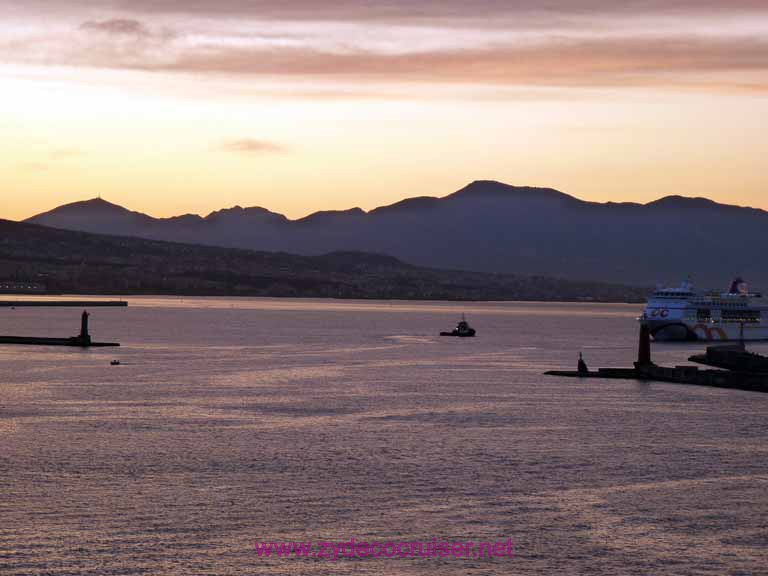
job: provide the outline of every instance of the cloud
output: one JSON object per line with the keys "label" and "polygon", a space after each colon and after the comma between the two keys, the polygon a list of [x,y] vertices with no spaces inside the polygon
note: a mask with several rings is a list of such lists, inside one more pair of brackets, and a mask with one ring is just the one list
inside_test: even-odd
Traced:
{"label": "cloud", "polygon": [[251,139],[241,139],[224,142],[219,149],[229,152],[248,154],[267,154],[286,153],[288,150],[284,145],[270,141]]}
{"label": "cloud", "polygon": [[[57,31],[25,37],[16,34],[0,44],[0,58],[10,63],[54,65],[214,77],[220,76],[318,84],[318,80],[336,85],[341,93],[377,86],[440,84],[516,87],[597,87],[640,86],[759,92],[768,90],[768,5],[765,1],[735,0],[727,3],[704,0],[631,0],[620,2],[602,0],[542,1],[534,3],[517,0],[479,0],[471,5],[455,0],[416,3],[399,0],[372,4],[355,0],[290,0],[277,4],[265,1],[133,0],[129,2],[111,1],[104,10],[121,9],[134,16],[83,22],[78,33]],[[459,30],[437,20],[421,28],[377,23],[332,23],[333,18],[374,18],[378,9],[403,18],[446,17],[468,26]],[[561,18],[579,18],[583,26],[544,28],[521,21],[510,24],[508,30],[499,22],[489,22],[494,14],[529,14],[537,11]],[[669,10],[688,10],[691,14],[720,11],[730,16],[690,24],[687,19],[662,17]],[[287,18],[313,15],[314,20],[291,24],[250,20],[269,17],[275,10]],[[210,19],[162,18],[156,13],[175,12],[187,14],[210,13]],[[608,24],[592,22],[591,13],[622,17]],[[745,13],[765,11],[765,18],[753,18]],[[225,16],[242,12],[242,21]],[[635,12],[651,20],[626,17]],[[486,18],[484,24],[472,19]]]}
{"label": "cloud", "polygon": [[464,0],[391,0],[375,2],[368,0],[284,0],[278,3],[271,0],[59,0],[55,3],[45,0],[25,0],[26,9],[33,12],[43,7],[69,13],[75,10],[95,10],[137,15],[147,14],[194,15],[286,20],[329,20],[360,21],[387,20],[403,22],[414,21],[423,22],[438,19],[459,19],[468,20],[504,17],[516,18],[533,13],[565,18],[602,15],[661,14],[675,12],[691,15],[706,13],[768,12],[765,0],[539,0],[475,0],[471,3]]}
{"label": "cloud", "polygon": [[768,40],[760,38],[666,38],[662,37],[597,40],[560,40],[523,44],[500,44],[484,47],[395,54],[358,50],[331,52],[301,47],[290,47],[279,49],[246,49],[234,47],[209,47],[184,51],[169,61],[159,63],[146,62],[147,69],[175,72],[277,77],[315,77],[363,81],[514,85],[567,86],[683,85],[690,83],[686,76],[707,75],[709,87],[717,83],[712,75],[721,75],[726,85],[728,75],[754,73],[760,78],[746,83],[762,87],[768,79],[763,75],[768,69]]}
{"label": "cloud", "polygon": [[86,21],[80,26],[81,30],[90,31],[114,35],[141,36],[151,36],[150,32],[141,22],[131,19],[112,19],[101,21]]}
{"label": "cloud", "polygon": [[[194,40],[180,34],[164,37],[154,36],[112,40],[103,38],[67,44],[65,39],[32,39],[29,52],[20,43],[10,49],[31,62],[110,69],[212,76],[258,78],[270,81],[322,81],[358,89],[367,83],[385,84],[451,84],[468,86],[611,87],[634,86],[692,88],[710,91],[768,91],[768,38],[755,36],[652,35],[591,37],[543,36],[503,42],[496,37],[492,43],[441,46],[435,43],[425,48],[403,46],[396,52],[360,44],[338,45],[312,41],[291,44],[237,37],[205,37]],[[267,151],[262,142],[254,141],[250,151]],[[240,141],[240,152],[248,151],[247,141]],[[138,23],[136,29],[147,30]]]}

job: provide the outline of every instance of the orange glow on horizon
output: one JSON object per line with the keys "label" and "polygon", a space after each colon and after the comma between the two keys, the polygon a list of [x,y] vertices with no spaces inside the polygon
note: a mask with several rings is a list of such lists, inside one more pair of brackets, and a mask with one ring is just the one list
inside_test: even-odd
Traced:
{"label": "orange glow on horizon", "polygon": [[[648,202],[667,195],[704,196],[720,202],[768,209],[763,152],[768,123],[767,11],[723,13],[714,3],[690,7],[691,15],[636,14],[630,19],[612,3],[586,21],[564,4],[561,20],[530,13],[499,15],[506,27],[494,21],[495,2],[487,3],[488,19],[451,21],[454,5],[424,6],[447,15],[431,24],[407,20],[407,6],[394,3],[406,21],[367,18],[368,12],[331,11],[339,21],[314,21],[303,3],[287,2],[285,20],[263,10],[262,35],[204,2],[183,17],[140,2],[134,12],[100,16],[63,1],[60,20],[53,24],[20,7],[9,12],[0,26],[0,81],[3,87],[0,114],[0,218],[20,220],[69,202],[100,196],[125,207],[160,217],[209,212],[236,205],[260,206],[296,219],[316,211],[360,207],[367,210],[414,196],[445,196],[474,180],[491,179],[517,185],[552,187],[587,201]],[[256,18],[252,3],[234,3],[246,20]]]}

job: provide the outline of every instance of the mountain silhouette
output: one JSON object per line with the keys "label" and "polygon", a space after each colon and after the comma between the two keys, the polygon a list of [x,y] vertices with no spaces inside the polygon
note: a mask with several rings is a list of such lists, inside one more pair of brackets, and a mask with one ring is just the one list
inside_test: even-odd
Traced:
{"label": "mountain silhouette", "polygon": [[[445,270],[412,266],[390,256],[352,251],[336,252],[318,256],[299,256],[291,254],[185,244],[63,230],[23,223],[0,220],[0,277],[15,283],[42,285],[48,293],[83,294],[164,294],[233,296],[309,297],[427,300],[504,300],[641,302],[648,289],[606,283],[576,282],[559,279]],[[99,209],[106,208],[122,215],[120,210],[96,204]]]}
{"label": "mountain silhouette", "polygon": [[320,212],[295,221],[260,207],[223,209],[204,217],[191,215],[157,219],[98,199],[66,205],[30,218],[28,222],[62,229],[189,243],[314,255],[350,250],[387,254],[414,265],[485,272],[551,276],[575,280],[625,283],[648,286],[659,282],[676,283],[690,275],[702,287],[728,287],[732,275],[743,275],[753,283],[768,286],[768,270],[763,264],[762,250],[768,240],[768,211],[720,204],[707,199],[670,196],[646,204],[586,202],[551,188],[517,187],[493,181],[477,181],[444,198],[415,197],[366,212],[360,209]]}

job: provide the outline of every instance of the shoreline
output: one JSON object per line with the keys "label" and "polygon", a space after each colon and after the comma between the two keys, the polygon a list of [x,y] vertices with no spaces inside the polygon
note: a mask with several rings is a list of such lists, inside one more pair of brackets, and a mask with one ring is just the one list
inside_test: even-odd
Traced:
{"label": "shoreline", "polygon": [[566,299],[542,299],[524,298],[492,299],[454,298],[389,298],[357,296],[346,297],[342,296],[307,295],[287,295],[283,296],[275,295],[203,293],[190,294],[186,293],[149,293],[139,292],[135,293],[117,292],[88,293],[68,292],[64,293],[16,293],[6,293],[0,294],[0,307],[16,298],[23,298],[22,302],[28,300],[43,300],[53,298],[118,298],[122,301],[129,298],[215,298],[286,300],[318,300],[342,302],[368,301],[373,302],[434,303],[518,303],[567,304],[613,304],[638,305],[645,304],[646,300],[617,300],[580,298]]}

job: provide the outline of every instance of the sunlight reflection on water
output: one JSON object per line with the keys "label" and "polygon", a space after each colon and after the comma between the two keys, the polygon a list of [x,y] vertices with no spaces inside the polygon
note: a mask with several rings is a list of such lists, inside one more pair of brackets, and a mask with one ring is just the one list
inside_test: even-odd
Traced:
{"label": "sunlight reflection on water", "polygon": [[[543,370],[574,366],[580,350],[591,366],[628,366],[635,357],[638,306],[573,304],[349,302],[303,300],[131,298],[131,308],[91,310],[94,338],[122,341],[121,349],[89,351],[0,347],[0,573],[12,575],[148,574],[152,575],[307,574],[759,574],[768,566],[764,518],[768,509],[768,433],[764,424],[768,396],[744,392],[627,381],[566,380],[541,376]],[[364,540],[515,540],[514,559],[349,559],[337,561],[259,559],[252,548],[255,540]],[[3,316],[2,333],[67,336],[77,332],[79,310],[16,309]],[[657,362],[677,365],[701,347],[653,345]],[[475,339],[440,338],[437,332],[452,328],[463,312],[478,331]]]}

